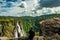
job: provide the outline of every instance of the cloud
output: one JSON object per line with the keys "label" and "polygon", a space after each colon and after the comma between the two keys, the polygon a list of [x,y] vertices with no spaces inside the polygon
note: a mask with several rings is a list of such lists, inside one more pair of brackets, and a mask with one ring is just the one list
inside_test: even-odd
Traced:
{"label": "cloud", "polygon": [[6,3],[8,2],[2,2],[1,4],[0,2],[0,7],[3,8],[8,8],[13,6],[11,2]]}
{"label": "cloud", "polygon": [[6,0],[6,2],[16,2],[18,0]]}
{"label": "cloud", "polygon": [[13,7],[12,3],[4,3],[6,4],[0,7],[7,8]]}
{"label": "cloud", "polygon": [[40,0],[40,6],[43,7],[55,7],[60,6],[60,0]]}
{"label": "cloud", "polygon": [[[54,9],[55,10],[54,8],[53,5],[55,5],[55,1],[57,1],[57,0],[55,0],[53,1],[53,0],[42,0],[40,2],[41,3],[42,9],[38,10],[35,9],[36,6],[35,5],[37,5],[37,3],[38,1],[37,0],[29,0],[27,1],[27,0],[26,1],[22,1],[26,3],[26,5],[23,5],[23,6],[27,6],[26,8],[25,7],[23,8],[20,7],[20,4],[22,3],[21,0],[18,0],[14,2],[12,0],[9,0],[9,1],[4,1],[4,2],[2,1],[0,2],[0,16],[17,16],[20,17],[20,16],[40,16],[40,15],[44,15],[45,12],[46,14],[49,14],[49,10],[51,10],[50,15],[51,13],[55,13]],[[53,8],[51,8],[49,10],[46,10],[46,8],[44,9],[44,7],[51,7],[51,5],[52,5]],[[36,10],[37,13],[35,13],[32,11],[32,9]],[[43,11],[44,10],[44,13],[42,13]],[[60,7],[57,10],[58,11]],[[27,10],[26,12],[25,10]],[[36,1],[37,1],[37,2]],[[49,4],[48,3],[49,3]],[[52,3],[52,4],[51,4]],[[54,3],[54,4],[53,4]],[[27,9],[26,8],[27,8]]]}
{"label": "cloud", "polygon": [[4,8],[16,7],[15,6],[19,4],[20,4],[22,0],[0,0],[0,6]]}

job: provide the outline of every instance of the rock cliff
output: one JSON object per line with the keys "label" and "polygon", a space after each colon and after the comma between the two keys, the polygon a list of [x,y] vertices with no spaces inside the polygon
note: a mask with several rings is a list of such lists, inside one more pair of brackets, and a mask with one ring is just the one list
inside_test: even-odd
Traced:
{"label": "rock cliff", "polygon": [[42,36],[43,35],[45,40],[58,40],[56,39],[60,38],[60,18],[59,17],[57,18],[53,18],[44,20],[40,22],[42,32]]}

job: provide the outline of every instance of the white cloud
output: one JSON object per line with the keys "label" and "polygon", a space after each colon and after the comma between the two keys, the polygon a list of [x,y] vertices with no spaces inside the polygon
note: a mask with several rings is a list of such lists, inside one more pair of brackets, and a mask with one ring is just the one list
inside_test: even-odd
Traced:
{"label": "white cloud", "polygon": [[[9,8],[2,8],[0,7],[0,16],[4,15],[3,16],[40,16],[40,15],[44,15],[44,13],[46,14],[52,14],[52,13],[55,13],[55,11],[60,12],[60,7],[56,7],[56,8],[53,7],[53,8],[44,8],[40,10],[37,10],[35,9],[35,2],[37,5],[38,1],[37,0],[34,1],[34,0],[29,0],[24,2],[19,2],[17,1],[17,2],[9,2],[12,3],[12,7]],[[24,4],[25,8],[18,7],[21,5],[21,3],[23,3]],[[3,6],[6,5],[6,3],[3,3],[3,5],[0,4],[0,6]],[[33,12],[32,10],[36,10],[36,13]],[[5,10],[4,13],[3,10]],[[43,12],[45,12],[43,13]],[[37,2],[36,1],[37,1]],[[26,11],[27,10],[27,11]]]}
{"label": "white cloud", "polygon": [[11,13],[13,13],[14,14],[23,12],[25,10],[23,8],[15,7],[11,8],[10,8],[8,12]]}

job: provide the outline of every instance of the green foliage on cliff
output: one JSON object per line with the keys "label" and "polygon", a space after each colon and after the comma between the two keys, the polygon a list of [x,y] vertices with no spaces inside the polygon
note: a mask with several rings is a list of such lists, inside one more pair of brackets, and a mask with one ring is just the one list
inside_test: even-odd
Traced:
{"label": "green foliage on cliff", "polygon": [[[9,17],[0,16],[0,36],[6,36],[10,38],[10,37],[14,37],[14,34],[13,36],[14,33],[13,34],[14,30],[15,26],[13,22],[18,21],[22,22],[21,23],[22,28],[23,27],[25,33],[29,33],[28,32],[31,26],[32,27],[36,30],[34,31],[40,31],[40,27],[39,22],[43,20],[55,17],[59,17],[60,15],[60,14],[52,14],[50,15],[45,15],[34,17],[27,16],[23,17],[11,17],[7,16]],[[2,25],[3,24],[4,24],[4,29]],[[6,23],[5,24],[5,22],[6,22]],[[3,30],[2,31],[2,29],[3,29]],[[2,23],[2,24],[1,24],[1,23]]]}

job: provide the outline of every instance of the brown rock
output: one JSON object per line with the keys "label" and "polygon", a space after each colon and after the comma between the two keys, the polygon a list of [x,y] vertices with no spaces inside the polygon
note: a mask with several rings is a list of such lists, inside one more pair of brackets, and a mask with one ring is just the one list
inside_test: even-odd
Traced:
{"label": "brown rock", "polygon": [[8,38],[6,37],[0,37],[0,40],[8,40]]}
{"label": "brown rock", "polygon": [[50,18],[52,19],[47,19],[40,22],[42,33],[42,34],[45,38],[45,40],[57,40],[57,38],[60,38],[60,18]]}

